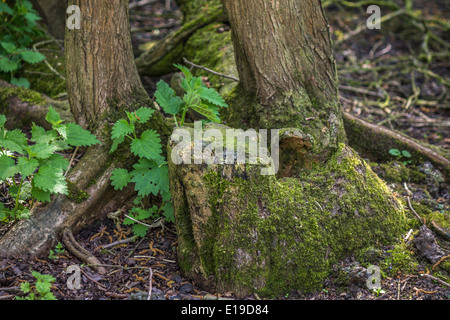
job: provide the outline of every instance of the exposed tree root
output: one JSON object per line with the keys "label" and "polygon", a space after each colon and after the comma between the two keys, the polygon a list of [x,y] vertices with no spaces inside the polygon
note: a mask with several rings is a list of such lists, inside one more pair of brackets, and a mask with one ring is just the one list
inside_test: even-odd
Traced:
{"label": "exposed tree root", "polygon": [[172,33],[158,43],[154,45],[147,51],[142,54],[135,61],[138,71],[141,75],[144,74],[151,76],[158,76],[169,73],[174,71],[173,62],[181,62],[181,58],[180,54],[183,50],[182,45],[195,31],[219,19],[223,14],[222,10],[216,10],[209,14],[201,15],[197,18],[184,24],[181,28]]}
{"label": "exposed tree root", "polygon": [[32,90],[17,87],[2,80],[0,80],[0,113],[6,115],[7,119],[6,125],[9,129],[14,128],[18,128],[29,125],[33,122],[47,129],[50,129],[50,124],[44,119],[50,105],[58,112],[63,120],[73,122],[74,119],[70,111],[70,107],[67,102],[54,100],[42,94]]}
{"label": "exposed tree root", "polygon": [[102,267],[100,262],[95,256],[80,245],[75,239],[70,228],[66,228],[63,232],[62,236],[62,240],[67,249],[75,256],[83,262],[90,265],[94,265],[94,267],[98,272],[100,274],[106,274],[106,268]]}
{"label": "exposed tree root", "polygon": [[343,112],[344,123],[350,145],[360,152],[362,152],[375,160],[384,160],[390,158],[389,149],[394,148],[401,150],[408,150],[412,155],[412,159],[424,159],[430,161],[435,166],[443,172],[447,179],[449,174],[450,166],[449,158],[445,151],[438,148],[427,145],[400,133],[389,129],[385,127],[370,123],[355,116],[347,112]]}
{"label": "exposed tree root", "polygon": [[93,221],[103,217],[108,213],[122,207],[134,192],[134,188],[126,188],[119,192],[115,191],[111,185],[110,180],[111,173],[115,166],[109,159],[109,155],[106,146],[98,145],[88,149],[77,165],[68,173],[69,196],[61,195],[55,196],[49,204],[33,207],[30,218],[16,222],[0,241],[0,255],[27,257],[32,256],[44,256],[62,237],[65,229],[70,228],[71,232],[76,232]]}

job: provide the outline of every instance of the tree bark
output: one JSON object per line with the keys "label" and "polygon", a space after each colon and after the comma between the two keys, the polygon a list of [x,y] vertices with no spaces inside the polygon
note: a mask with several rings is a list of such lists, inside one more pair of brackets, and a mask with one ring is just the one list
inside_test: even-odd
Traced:
{"label": "tree bark", "polygon": [[[51,203],[41,207],[33,207],[31,219],[19,220],[0,241],[0,251],[4,254],[16,256],[44,256],[69,227],[74,232],[110,212],[122,207],[133,193],[132,187],[118,192],[113,189],[110,182],[111,171],[122,163],[109,154],[110,144],[109,134],[111,126],[108,122],[125,116],[124,110],[131,111],[142,105],[150,105],[150,99],[142,85],[134,63],[129,29],[128,0],[95,1],[81,0],[70,0],[68,5],[78,5],[81,10],[81,29],[66,29],[66,61],[68,94],[71,110],[76,122],[96,134],[101,144],[88,149],[78,164],[68,173],[69,196],[60,195],[53,198]],[[160,133],[163,141],[167,141],[170,129],[159,113],[155,113],[149,123],[151,127]],[[126,155],[122,155],[122,159],[127,159]]]}
{"label": "tree bark", "polygon": [[[224,0],[223,2],[231,27],[236,61],[240,80],[237,101],[242,101],[243,96],[251,105],[250,117],[245,120],[250,128],[273,128],[294,127],[300,129],[307,137],[311,146],[310,152],[313,158],[326,159],[339,143],[344,141],[345,136],[338,97],[338,91],[335,62],[333,55],[328,24],[320,2],[315,0],[301,1],[286,1],[282,4],[278,1],[232,1]],[[234,109],[234,118],[241,117],[239,110]]]}

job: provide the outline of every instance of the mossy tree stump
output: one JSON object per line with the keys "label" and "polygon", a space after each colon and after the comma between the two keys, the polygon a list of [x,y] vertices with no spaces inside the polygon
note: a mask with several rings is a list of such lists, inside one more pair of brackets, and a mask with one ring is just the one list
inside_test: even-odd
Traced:
{"label": "mossy tree stump", "polygon": [[[405,230],[405,219],[403,210],[389,189],[347,144],[338,98],[338,83],[328,27],[324,13],[317,1],[288,0],[282,7],[271,1],[222,0],[231,28],[231,35],[240,82],[228,96],[229,107],[224,116],[227,125],[234,128],[273,129],[292,128],[295,133],[280,130],[278,175],[261,175],[262,164],[180,164],[170,163],[169,170],[178,236],[178,260],[185,274],[216,291],[233,291],[238,297],[254,292],[267,296],[277,296],[295,290],[312,290],[319,287],[330,270],[332,264],[352,251],[393,241]],[[169,145],[169,163],[176,143],[172,141]]]}

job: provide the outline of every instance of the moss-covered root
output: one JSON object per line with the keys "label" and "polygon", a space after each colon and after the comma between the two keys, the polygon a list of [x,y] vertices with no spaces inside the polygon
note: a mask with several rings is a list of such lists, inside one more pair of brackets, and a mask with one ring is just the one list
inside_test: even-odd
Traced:
{"label": "moss-covered root", "polygon": [[63,120],[73,122],[73,117],[70,111],[69,103],[65,102],[52,100],[39,92],[21,87],[17,87],[0,80],[0,113],[6,115],[7,119],[7,123],[6,124],[9,129],[27,126],[33,122],[48,129],[50,128],[50,124],[45,121],[45,116],[48,111],[49,105],[52,105],[61,116]]}
{"label": "moss-covered root", "polygon": [[[262,165],[176,164],[170,161],[169,169],[178,235],[178,257],[181,268],[189,276],[205,286],[219,291],[232,290],[238,297],[254,292],[266,296],[277,296],[295,290],[312,290],[320,287],[332,264],[350,252],[366,247],[391,242],[405,230],[405,218],[403,210],[389,189],[351,148],[341,144],[338,150],[326,164],[318,165],[299,173],[297,177],[279,179],[271,175],[261,175]],[[169,160],[173,146],[169,146]]]}

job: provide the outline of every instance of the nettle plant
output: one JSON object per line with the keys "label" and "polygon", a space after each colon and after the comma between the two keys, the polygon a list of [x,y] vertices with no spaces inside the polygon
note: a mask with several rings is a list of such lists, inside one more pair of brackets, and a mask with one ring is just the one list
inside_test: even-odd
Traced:
{"label": "nettle plant", "polygon": [[[115,190],[121,190],[130,183],[134,183],[134,188],[138,195],[134,201],[135,206],[130,210],[131,218],[124,218],[124,225],[131,225],[136,236],[145,236],[148,229],[146,225],[138,223],[148,219],[156,219],[162,216],[169,222],[174,220],[169,183],[168,164],[162,153],[161,141],[157,132],[151,129],[143,131],[139,138],[136,134],[136,124],[145,124],[151,117],[154,112],[152,108],[142,107],[133,112],[126,111],[127,117],[119,120],[112,127],[112,146],[110,152],[116,151],[119,145],[126,140],[130,141],[130,151],[140,159],[133,166],[133,170],[129,171],[123,168],[116,168],[112,173],[111,180]],[[219,113],[219,107],[228,107],[224,100],[216,90],[208,87],[203,83],[200,77],[194,77],[186,67],[179,65],[175,65],[186,77],[182,79],[181,86],[186,92],[182,98],[177,96],[172,88],[162,80],[158,82],[155,97],[156,101],[165,112],[173,116],[176,126],[183,125],[187,111],[191,108],[206,117],[207,121],[220,122]],[[151,195],[161,197],[162,201],[160,206],[145,207],[144,199]],[[182,117],[179,124],[177,117]]]}
{"label": "nettle plant", "polygon": [[[137,196],[134,201],[135,206],[130,211],[133,219],[125,218],[124,225],[132,225],[133,232],[137,235],[143,237],[146,233],[148,228],[145,225],[137,223],[135,220],[139,221],[164,216],[167,221],[173,221],[173,211],[169,186],[168,168],[167,163],[162,155],[162,147],[159,135],[155,130],[149,129],[142,132],[138,138],[136,131],[136,124],[145,124],[151,117],[154,112],[152,108],[142,107],[133,112],[126,111],[127,119],[124,118],[120,119],[113,125],[111,138],[113,142],[110,151],[110,154],[117,150],[118,146],[126,140],[130,141],[130,149],[133,154],[138,157],[138,161],[133,166],[133,170],[129,171],[123,168],[117,168],[112,172],[111,179],[112,186],[117,190],[121,190],[130,183],[134,183],[134,188],[137,192]],[[163,202],[159,207],[155,205],[149,208],[145,208],[144,202],[144,198],[152,194],[155,196],[161,196]]]}
{"label": "nettle plant", "polygon": [[[69,161],[58,152],[71,149],[73,147],[89,146],[99,143],[95,136],[75,123],[64,123],[59,114],[50,106],[45,118],[52,126],[51,131],[32,123],[30,144],[26,135],[19,129],[8,131],[4,126],[7,118],[0,114],[0,178],[8,187],[8,193],[13,200],[13,207],[0,203],[0,221],[15,219],[27,218],[35,201],[44,202],[49,202],[52,194],[68,194],[67,183],[63,172],[68,169]],[[28,208],[25,201],[31,201]]]}
{"label": "nettle plant", "polygon": [[51,291],[52,283],[56,280],[53,276],[44,274],[40,274],[40,273],[36,271],[32,271],[32,275],[36,280],[34,287],[29,282],[25,282],[20,285],[20,289],[24,294],[28,295],[24,297],[16,297],[17,300],[57,300]]}
{"label": "nettle plant", "polygon": [[[228,107],[222,96],[213,88],[208,88],[203,82],[201,77],[194,77],[187,67],[176,64],[174,66],[181,70],[185,76],[181,82],[181,87],[186,91],[182,98],[176,95],[175,92],[167,83],[162,80],[157,83],[157,90],[155,93],[156,102],[160,105],[164,112],[173,116],[176,126],[184,125],[186,113],[191,108],[205,117],[209,121],[220,123],[219,112],[220,107]],[[180,122],[178,124],[177,115],[182,117]]]}
{"label": "nettle plant", "polygon": [[22,77],[16,79],[15,75],[20,69],[24,63],[34,64],[43,61],[45,56],[29,47],[35,39],[32,38],[43,34],[37,23],[41,19],[38,14],[33,8],[31,2],[27,0],[16,0],[12,8],[5,2],[0,0],[0,74],[4,73],[10,82],[15,85],[29,88],[30,84],[28,80]]}

